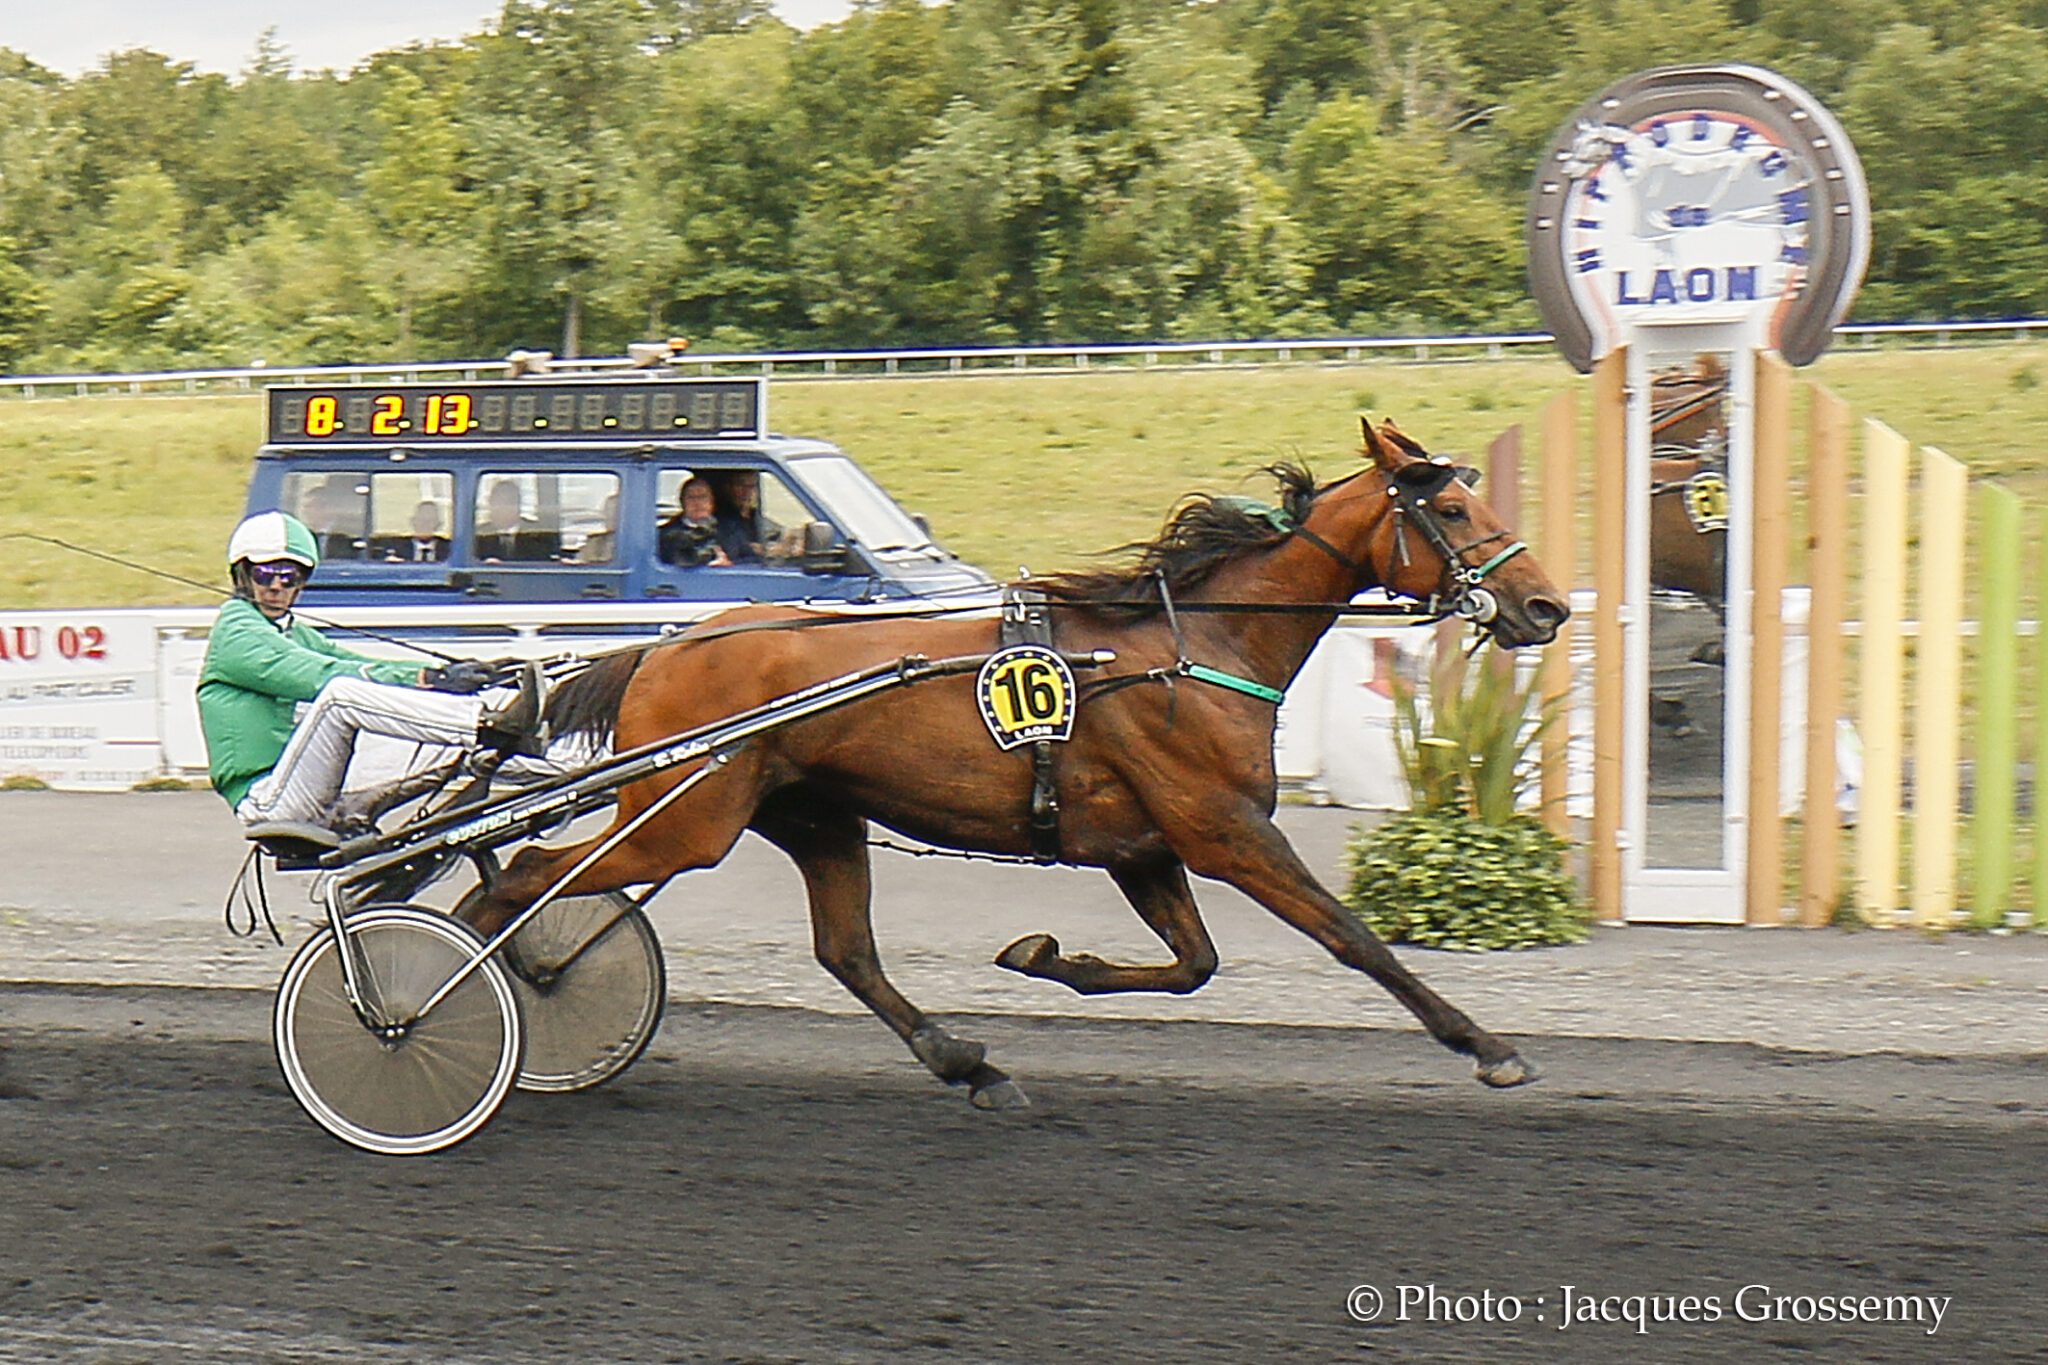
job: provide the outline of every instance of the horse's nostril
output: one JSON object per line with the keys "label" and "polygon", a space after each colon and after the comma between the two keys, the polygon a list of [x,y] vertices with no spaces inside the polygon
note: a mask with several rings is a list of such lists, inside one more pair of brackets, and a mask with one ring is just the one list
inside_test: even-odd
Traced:
{"label": "horse's nostril", "polygon": [[1560,600],[1546,596],[1534,596],[1525,601],[1525,610],[1534,625],[1554,629],[1570,618],[1570,608]]}

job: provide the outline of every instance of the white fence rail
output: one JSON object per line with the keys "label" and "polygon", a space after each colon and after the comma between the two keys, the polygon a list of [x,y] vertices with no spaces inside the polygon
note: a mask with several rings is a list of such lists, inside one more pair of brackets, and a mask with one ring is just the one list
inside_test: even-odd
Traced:
{"label": "white fence rail", "polygon": [[[0,780],[27,776],[62,790],[113,791],[165,776],[204,780],[207,762],[195,695],[215,609],[204,607],[0,611]],[[1314,798],[1359,806],[1397,806],[1404,800],[1391,745],[1392,708],[1382,685],[1393,654],[1383,641],[1413,650],[1426,648],[1430,635],[1390,621],[1345,622],[1330,633],[1290,689],[1276,742],[1279,771],[1291,787]],[[536,606],[505,604],[471,610],[442,608],[335,609],[323,614],[339,638],[365,654],[411,658],[401,646],[347,634],[347,626],[417,632],[416,643],[465,657],[547,656],[601,651],[717,609],[715,604],[575,604]]]}
{"label": "white fence rail", "polygon": [[[681,355],[672,367],[709,374],[741,371],[782,378],[855,378],[904,374],[955,374],[1000,371],[1085,371],[1093,365],[1136,364],[1144,367],[1284,363],[1348,363],[1373,358],[1429,360],[1498,358],[1511,349],[1548,346],[1553,338],[1545,332],[1456,336],[1299,339],[817,351]],[[0,376],[0,395],[27,398],[130,392],[244,390],[281,382],[413,382],[493,377],[508,370],[504,360],[405,364],[251,368],[100,374]],[[2048,318],[1920,323],[1853,324],[1837,328],[1836,337],[1866,345],[1893,339],[1942,348],[1972,338],[2048,336]],[[552,361],[555,373],[590,373],[630,369],[645,362],[622,356]]]}
{"label": "white fence rail", "polygon": [[[194,697],[215,609],[206,607],[0,611],[0,778],[31,777],[63,790],[115,791],[166,775],[204,781],[207,760]],[[1288,690],[1275,740],[1276,769],[1286,789],[1304,799],[1361,808],[1398,809],[1407,801],[1394,750],[1391,686],[1395,672],[1424,684],[1434,632],[1389,620],[1346,620],[1328,632]],[[418,633],[415,641],[462,657],[547,656],[599,652],[716,609],[716,604],[580,603],[524,606],[333,609],[324,616],[339,637],[364,653],[407,658],[404,648],[347,634],[349,626]],[[1803,792],[1806,588],[1788,588],[1781,770],[1783,810],[1796,811]],[[1574,645],[1575,695],[1570,710],[1569,809],[1586,814],[1591,793],[1591,632],[1581,630]],[[1853,748],[1843,756],[1843,781],[1853,789],[1859,770]],[[1590,614],[1593,595],[1582,590],[1573,593],[1574,613]],[[391,760],[373,749],[362,760],[373,769]]]}

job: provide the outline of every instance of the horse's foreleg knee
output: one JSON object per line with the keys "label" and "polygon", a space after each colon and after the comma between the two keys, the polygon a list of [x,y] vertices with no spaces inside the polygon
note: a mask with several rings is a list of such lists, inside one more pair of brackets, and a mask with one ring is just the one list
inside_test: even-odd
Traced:
{"label": "horse's foreleg knee", "polygon": [[1188,888],[1183,867],[1171,861],[1111,870],[1111,875],[1146,924],[1175,955],[1171,964],[1126,966],[1087,953],[1063,954],[1052,934],[1030,934],[1013,942],[996,955],[996,965],[1026,975],[1058,982],[1083,995],[1138,991],[1190,994],[1211,980],[1218,966],[1217,955]]}

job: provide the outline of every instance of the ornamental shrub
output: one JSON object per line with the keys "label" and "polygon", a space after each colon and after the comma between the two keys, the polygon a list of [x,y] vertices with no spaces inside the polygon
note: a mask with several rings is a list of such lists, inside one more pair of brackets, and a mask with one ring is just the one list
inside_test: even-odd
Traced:
{"label": "ornamental shrub", "polygon": [[1518,799],[1534,775],[1531,752],[1555,714],[1531,720],[1530,711],[1539,687],[1534,677],[1518,687],[1512,668],[1495,659],[1472,675],[1467,656],[1450,650],[1433,665],[1428,707],[1422,706],[1412,686],[1396,677],[1393,694],[1395,748],[1410,790],[1410,808],[1417,810],[1458,809],[1487,824],[1503,824],[1515,815]]}
{"label": "ornamental shrub", "polygon": [[1515,814],[1502,824],[1489,824],[1453,807],[1406,812],[1354,836],[1350,846],[1351,881],[1346,901],[1375,933],[1387,941],[1469,951],[1575,942],[1586,938],[1588,917],[1564,860],[1570,845],[1527,815]]}
{"label": "ornamental shrub", "polygon": [[1575,942],[1586,937],[1589,917],[1564,861],[1570,845],[1517,808],[1517,800],[1535,776],[1530,753],[1552,718],[1530,719],[1537,684],[1517,685],[1510,667],[1486,667],[1469,677],[1466,657],[1452,653],[1432,670],[1431,705],[1422,707],[1411,688],[1396,683],[1396,747],[1410,791],[1411,811],[1353,836],[1349,849],[1352,878],[1346,902],[1386,941],[1473,951]]}

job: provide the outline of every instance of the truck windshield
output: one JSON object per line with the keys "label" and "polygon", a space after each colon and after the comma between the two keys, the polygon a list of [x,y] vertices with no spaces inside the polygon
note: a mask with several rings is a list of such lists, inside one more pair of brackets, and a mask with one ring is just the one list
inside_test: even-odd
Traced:
{"label": "truck windshield", "polygon": [[819,456],[795,462],[802,478],[841,520],[849,534],[872,553],[935,550],[929,537],[864,470],[845,457]]}

